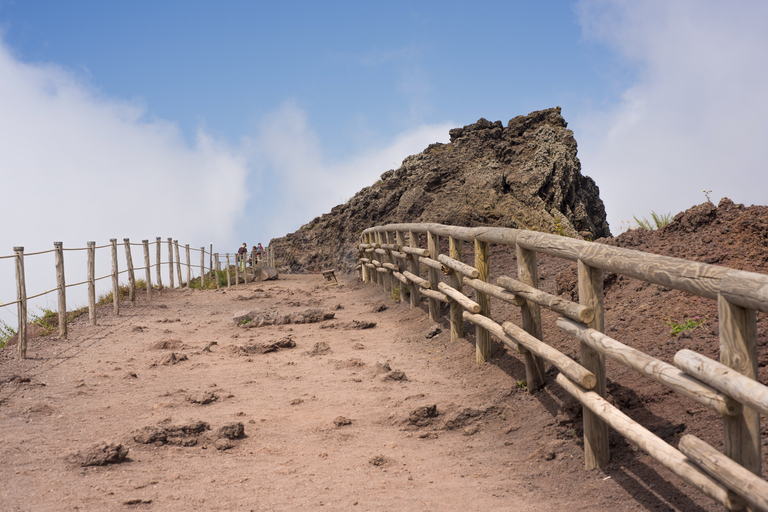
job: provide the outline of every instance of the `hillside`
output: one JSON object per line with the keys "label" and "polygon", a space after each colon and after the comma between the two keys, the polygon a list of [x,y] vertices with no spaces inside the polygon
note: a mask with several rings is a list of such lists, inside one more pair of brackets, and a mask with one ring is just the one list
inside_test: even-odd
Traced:
{"label": "hillside", "polygon": [[385,172],[377,183],[360,191],[346,203],[335,207],[328,213],[314,219],[296,232],[270,242],[282,271],[315,272],[327,267],[349,271],[353,268],[355,255],[353,245],[362,230],[373,225],[397,222],[434,222],[463,226],[493,226],[534,229],[540,231],[592,239],[611,236],[599,190],[592,179],[582,175],[575,138],[557,107],[515,117],[504,127],[500,121],[492,122],[482,119],[470,125],[450,130],[450,144],[431,144],[422,153],[406,158],[399,168]]}

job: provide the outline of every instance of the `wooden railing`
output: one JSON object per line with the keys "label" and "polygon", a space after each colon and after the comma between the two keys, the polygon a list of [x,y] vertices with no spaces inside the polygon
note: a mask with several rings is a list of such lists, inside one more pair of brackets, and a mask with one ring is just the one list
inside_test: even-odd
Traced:
{"label": "wooden railing", "polygon": [[[586,469],[601,467],[609,461],[608,426],[615,430],[673,472],[732,511],[750,507],[768,511],[768,483],[761,478],[760,413],[768,414],[768,388],[757,381],[757,310],[768,314],[768,276],[537,232],[502,228],[469,228],[430,224],[392,224],[365,229],[360,238],[357,267],[362,280],[400,291],[401,301],[408,297],[413,308],[426,296],[430,320],[439,321],[441,301],[450,304],[451,341],[462,338],[465,319],[475,325],[476,358],[479,363],[490,358],[490,334],[524,356],[528,392],[538,391],[545,382],[544,361],[560,370],[555,381],[582,404]],[[720,339],[720,363],[686,349],[677,352],[674,366],[632,348],[604,334],[603,271],[607,271],[716,300],[718,304]],[[692,435],[683,436],[677,450],[606,401],[605,356],[619,362],[719,413],[723,419],[725,455]],[[578,262],[578,304],[538,289],[537,258],[538,252]],[[580,358],[578,362],[542,341],[541,307],[560,314],[556,326],[580,341]],[[495,284],[489,282],[490,244],[501,244],[515,248],[518,268],[517,278],[500,276]],[[522,327],[509,322],[498,323],[490,316],[490,298],[510,303],[521,308]],[[463,241],[474,244],[474,266],[461,261]],[[439,253],[439,237],[448,238],[448,255]],[[475,301],[462,292],[465,285],[475,290]],[[440,281],[439,271],[450,274],[450,285]],[[427,267],[427,280],[420,276],[419,267]]]}
{"label": "wooden railing", "polygon": [[[112,278],[112,298],[114,314],[119,316],[119,276],[127,273],[129,301],[135,304],[136,279],[131,247],[143,247],[145,277],[147,296],[151,300],[153,286],[151,269],[156,268],[156,285],[159,290],[163,288],[161,268],[164,264],[168,266],[169,288],[175,288],[174,270],[178,279],[178,288],[189,287],[193,277],[192,251],[200,251],[200,272],[201,288],[205,288],[206,273],[212,276],[214,271],[221,271],[222,259],[218,253],[214,253],[212,244],[208,252],[204,246],[199,249],[190,248],[189,244],[183,245],[186,256],[186,264],[181,263],[179,240],[167,239],[167,260],[162,260],[162,249],[165,244],[159,236],[154,243],[144,239],[141,244],[133,243],[127,238],[123,239],[125,254],[126,268],[120,271],[118,267],[118,239],[111,239],[108,245],[96,246],[96,242],[88,242],[85,248],[64,248],[62,242],[54,242],[54,249],[25,254],[24,247],[14,247],[14,255],[0,256],[0,259],[14,258],[15,262],[16,285],[17,297],[15,301],[0,302],[0,307],[17,306],[18,328],[18,355],[20,359],[26,358],[27,345],[28,301],[57,291],[59,337],[67,339],[67,323],[66,319],[67,305],[67,288],[84,285],[88,286],[89,318],[91,325],[96,325],[96,281]],[[55,252],[56,287],[29,297],[26,290],[25,258],[50,253]],[[67,284],[65,278],[64,251],[87,251],[87,281]],[[111,274],[95,278],[96,249],[111,248]],[[240,269],[249,259],[252,266],[256,264],[255,255],[250,254],[248,258],[240,258],[235,252],[234,257],[235,286],[240,282]],[[263,257],[267,265],[274,266],[274,254],[273,247],[267,247]],[[230,254],[226,252],[225,257],[228,287],[232,285]],[[151,263],[150,245],[155,245],[155,264]],[[182,264],[186,267],[186,282],[182,277]],[[243,281],[248,282],[248,274],[244,273]],[[218,289],[220,285],[217,277],[214,283]],[[209,259],[206,266],[206,253]]]}

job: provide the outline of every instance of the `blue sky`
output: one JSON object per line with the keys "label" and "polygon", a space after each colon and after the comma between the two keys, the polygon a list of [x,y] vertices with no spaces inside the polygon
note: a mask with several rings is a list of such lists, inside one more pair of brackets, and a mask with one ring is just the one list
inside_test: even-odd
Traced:
{"label": "blue sky", "polygon": [[[634,216],[678,212],[703,201],[706,188],[715,202],[724,196],[746,204],[768,204],[767,143],[768,91],[768,3],[756,0],[540,1],[419,2],[134,1],[130,2],[27,0],[0,0],[0,185],[2,189],[0,255],[10,254],[16,244],[38,251],[61,239],[68,246],[83,246],[88,239],[103,243],[112,237],[137,239],[172,236],[198,247],[211,241],[220,252],[234,251],[241,242],[256,243],[291,232],[378,179],[379,175],[435,141],[447,141],[449,128],[473,123],[480,117],[503,121],[536,110],[559,106],[576,136],[583,173],[597,181],[614,235]],[[0,300],[13,298],[3,287]],[[0,281],[8,281],[1,265]]]}

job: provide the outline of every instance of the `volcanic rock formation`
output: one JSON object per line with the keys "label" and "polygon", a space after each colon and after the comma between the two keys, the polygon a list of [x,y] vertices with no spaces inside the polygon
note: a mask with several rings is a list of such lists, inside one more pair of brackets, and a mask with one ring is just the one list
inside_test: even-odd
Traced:
{"label": "volcanic rock formation", "polygon": [[334,268],[351,272],[355,262],[354,245],[361,231],[371,226],[399,222],[432,222],[469,227],[478,226],[511,227],[593,239],[610,236],[603,203],[599,196],[599,189],[591,178],[582,175],[574,137],[558,107],[513,118],[505,128],[500,121],[492,122],[482,119],[470,125],[450,130],[450,144],[433,143],[420,154],[407,157],[398,169],[385,172],[375,184],[360,191],[345,204],[336,206],[328,213],[314,219],[296,232],[270,242],[275,249],[276,259],[281,270],[299,272]]}

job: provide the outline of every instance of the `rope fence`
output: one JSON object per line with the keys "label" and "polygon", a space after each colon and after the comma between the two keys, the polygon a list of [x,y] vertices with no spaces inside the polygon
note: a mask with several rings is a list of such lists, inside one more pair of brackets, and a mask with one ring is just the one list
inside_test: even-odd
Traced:
{"label": "rope fence", "polygon": [[[27,310],[29,301],[56,291],[58,295],[58,316],[59,338],[67,339],[67,289],[87,285],[89,322],[96,326],[96,281],[112,278],[112,299],[114,315],[119,316],[120,285],[119,276],[128,275],[128,300],[135,305],[137,284],[135,271],[143,269],[147,298],[151,301],[153,288],[164,289],[161,269],[167,264],[168,288],[190,288],[194,275],[191,251],[199,251],[201,256],[199,270],[200,288],[206,288],[206,277],[219,289],[221,272],[221,259],[218,253],[214,253],[212,243],[208,252],[204,246],[199,249],[192,248],[187,244],[183,246],[186,254],[186,263],[181,262],[179,241],[168,238],[165,243],[158,236],[155,241],[144,240],[140,243],[131,243],[128,238],[123,239],[126,268],[120,270],[118,254],[119,249],[117,239],[111,239],[109,244],[97,246],[95,242],[87,242],[87,247],[64,248],[62,242],[54,242],[54,249],[25,254],[23,247],[14,247],[14,255],[0,256],[0,259],[15,259],[16,300],[11,302],[0,302],[0,308],[17,305],[18,358],[25,359],[27,350]],[[25,265],[28,257],[55,253],[56,287],[31,296],[27,296]],[[66,284],[64,251],[87,251],[87,280]],[[259,263],[275,266],[273,247],[268,247],[262,255],[251,254],[246,259],[235,253],[235,286],[241,282],[239,269],[242,264],[244,283],[249,283],[249,275],[244,270],[247,261],[253,268]],[[95,277],[96,250],[110,248],[111,273],[103,276]],[[141,247],[143,251],[143,267],[134,266],[132,247]],[[228,288],[232,286],[230,254],[226,253],[226,279]],[[186,280],[182,280],[182,266],[186,266]],[[167,247],[167,259],[162,258],[163,247]],[[155,269],[155,283],[153,284],[152,269]],[[154,252],[155,262],[150,261]],[[206,254],[210,257],[206,265]],[[155,251],[149,250],[154,245]]]}
{"label": "rope fence", "polygon": [[[601,467],[609,462],[608,427],[612,428],[668,469],[730,510],[754,509],[768,511],[768,482],[761,478],[761,443],[760,414],[768,414],[768,387],[757,381],[757,311],[768,313],[768,276],[531,231],[503,228],[469,228],[432,224],[394,224],[368,228],[359,236],[357,269],[363,282],[379,284],[413,308],[426,296],[430,320],[440,320],[440,302],[449,304],[451,341],[464,338],[464,321],[475,325],[476,361],[480,363],[490,359],[490,335],[524,357],[528,393],[537,392],[546,382],[545,362],[559,370],[555,382],[582,404],[585,460],[586,469]],[[685,348],[676,353],[673,366],[605,335],[603,274],[607,271],[718,301],[720,363]],[[606,356],[722,415],[725,451],[724,455],[693,435],[684,435],[676,449],[606,401]],[[538,289],[537,253],[546,254],[578,263],[578,304]],[[580,357],[578,362],[543,341],[541,307],[559,314],[555,325],[580,343]],[[517,277],[501,276],[490,283],[490,248],[492,244],[511,246],[516,250]],[[510,322],[497,323],[491,316],[491,298],[520,307],[522,327]],[[462,261],[462,242],[474,245],[473,266]],[[448,238],[448,255],[439,253],[439,237]],[[466,285],[474,290],[475,301],[463,293]],[[449,276],[450,284],[440,281],[440,272]],[[422,278],[420,268],[426,268],[427,278]]]}

